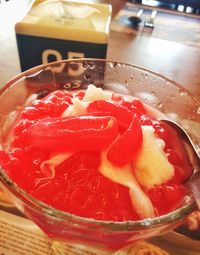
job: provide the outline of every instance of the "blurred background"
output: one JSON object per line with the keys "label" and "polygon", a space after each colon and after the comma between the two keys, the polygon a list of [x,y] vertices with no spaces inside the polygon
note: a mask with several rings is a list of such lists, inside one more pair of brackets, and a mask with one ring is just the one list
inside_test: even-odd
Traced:
{"label": "blurred background", "polygon": [[136,3],[144,5],[158,7],[176,11],[181,12],[190,13],[199,15],[200,13],[200,0],[130,0],[130,2]]}

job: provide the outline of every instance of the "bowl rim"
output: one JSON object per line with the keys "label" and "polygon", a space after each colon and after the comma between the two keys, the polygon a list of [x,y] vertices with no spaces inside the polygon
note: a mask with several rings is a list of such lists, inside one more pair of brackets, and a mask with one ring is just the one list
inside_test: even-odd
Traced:
{"label": "bowl rim", "polygon": [[[29,205],[33,206],[38,211],[45,213],[51,217],[59,221],[73,220],[79,223],[86,224],[86,223],[103,227],[110,227],[114,230],[119,231],[123,230],[130,231],[137,229],[156,228],[154,227],[161,226],[167,223],[172,223],[177,220],[183,220],[190,213],[196,208],[196,204],[192,197],[190,197],[189,203],[171,212],[161,216],[134,221],[124,221],[120,222],[99,220],[93,218],[89,218],[83,217],[60,210],[53,207],[45,203],[34,197],[21,188],[13,181],[9,177],[0,166],[0,179],[5,186],[15,194],[19,194],[25,204],[27,201]],[[137,69],[141,71],[147,72],[159,77],[171,83],[175,86],[186,92],[194,101],[200,105],[200,101],[191,93],[185,88],[180,85],[179,84],[163,75],[143,67],[137,65],[116,60],[105,59],[89,58],[79,58],[77,59],[68,59],[50,62],[50,63],[39,65],[29,69],[17,75],[9,81],[7,83],[0,91],[0,96],[11,86],[17,81],[23,77],[31,73],[39,71],[46,68],[64,63],[85,62],[98,62],[111,63],[114,65],[122,65]]]}
{"label": "bowl rim", "polygon": [[26,75],[26,74],[39,71],[42,67],[44,69],[50,67],[54,65],[58,65],[63,63],[74,62],[98,62],[111,63],[114,65],[112,66],[122,65],[135,68],[145,72],[147,72],[166,80],[167,82],[171,83],[177,87],[182,91],[185,91],[196,103],[200,104],[200,99],[199,99],[191,92],[187,89],[177,82],[169,78],[165,75],[164,75],[145,67],[131,63],[126,62],[118,60],[112,59],[91,58],[90,58],[76,58],[72,59],[64,59],[43,64],[35,66],[31,68],[16,75],[7,82],[4,86],[0,88],[0,95],[2,94],[15,82]]}

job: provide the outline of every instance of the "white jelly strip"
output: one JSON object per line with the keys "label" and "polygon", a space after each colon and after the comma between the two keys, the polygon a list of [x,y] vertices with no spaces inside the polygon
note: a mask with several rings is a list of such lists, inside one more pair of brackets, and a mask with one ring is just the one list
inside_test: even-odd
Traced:
{"label": "white jelly strip", "polygon": [[41,171],[45,176],[45,178],[54,178],[55,176],[55,168],[62,163],[73,154],[69,153],[65,153],[63,154],[59,154],[50,158],[51,159],[42,162],[40,166]]}
{"label": "white jelly strip", "polygon": [[125,186],[129,188],[132,205],[133,208],[143,220],[145,218],[150,218],[155,216],[154,209],[154,208],[151,201],[142,189],[134,176],[132,168],[130,164],[128,164],[122,167],[118,167],[113,165],[107,158],[107,151],[106,151],[102,153],[102,154],[100,170],[101,174],[103,175],[112,181],[120,184]]}

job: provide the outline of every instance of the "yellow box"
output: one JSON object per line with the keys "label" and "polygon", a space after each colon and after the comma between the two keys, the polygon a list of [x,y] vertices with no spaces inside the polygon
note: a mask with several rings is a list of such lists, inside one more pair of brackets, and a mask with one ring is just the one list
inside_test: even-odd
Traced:
{"label": "yellow box", "polygon": [[85,1],[79,1],[73,0],[69,1],[65,0],[35,0],[32,4],[26,16],[21,21],[16,24],[15,29],[22,72],[23,71],[40,64],[62,59],[82,57],[99,58],[106,58],[108,40],[112,10],[111,5],[105,4],[89,3],[85,3]]}

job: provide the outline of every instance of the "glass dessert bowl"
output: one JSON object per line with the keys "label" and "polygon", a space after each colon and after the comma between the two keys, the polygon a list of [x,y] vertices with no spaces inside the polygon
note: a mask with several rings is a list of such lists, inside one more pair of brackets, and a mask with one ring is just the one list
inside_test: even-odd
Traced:
{"label": "glass dessert bowl", "polygon": [[[86,90],[92,85],[101,90],[95,90],[93,97],[103,91],[115,93],[116,99],[119,95],[126,98],[132,96],[140,100],[147,106],[148,105],[149,112],[164,115],[178,122],[187,129],[197,147],[200,146],[199,112],[200,104],[191,94],[175,83],[160,75],[136,66],[128,64],[105,60],[83,59],[75,59],[56,62],[41,66],[36,67],[25,72],[16,77],[7,84],[1,91],[0,100],[1,105],[0,114],[1,132],[0,136],[1,150],[6,152],[12,139],[12,131],[25,107],[29,107],[31,102],[45,98],[49,100],[53,92],[60,90],[71,93]],[[157,216],[115,221],[112,219],[104,220],[91,217],[85,217],[58,209],[33,196],[19,185],[17,181],[12,179],[8,174],[8,170],[4,166],[1,153],[0,159],[2,166],[0,170],[1,188],[10,196],[14,203],[25,215],[36,223],[48,236],[54,240],[65,242],[80,243],[113,250],[117,250],[133,242],[163,234],[179,226],[184,220],[197,206],[191,196],[187,194],[182,202],[177,208]],[[38,140],[37,132],[48,132],[48,128],[43,130],[44,125],[41,121],[41,125],[39,129],[34,129],[32,140],[36,148],[40,143],[40,146],[51,146],[51,142],[46,140],[42,142]],[[110,128],[113,122],[109,119],[106,128]],[[24,164],[24,168],[27,172],[25,160],[19,164]],[[77,97],[83,97],[80,93]],[[109,114],[104,118],[109,118]],[[49,125],[49,130],[53,127]]]}

